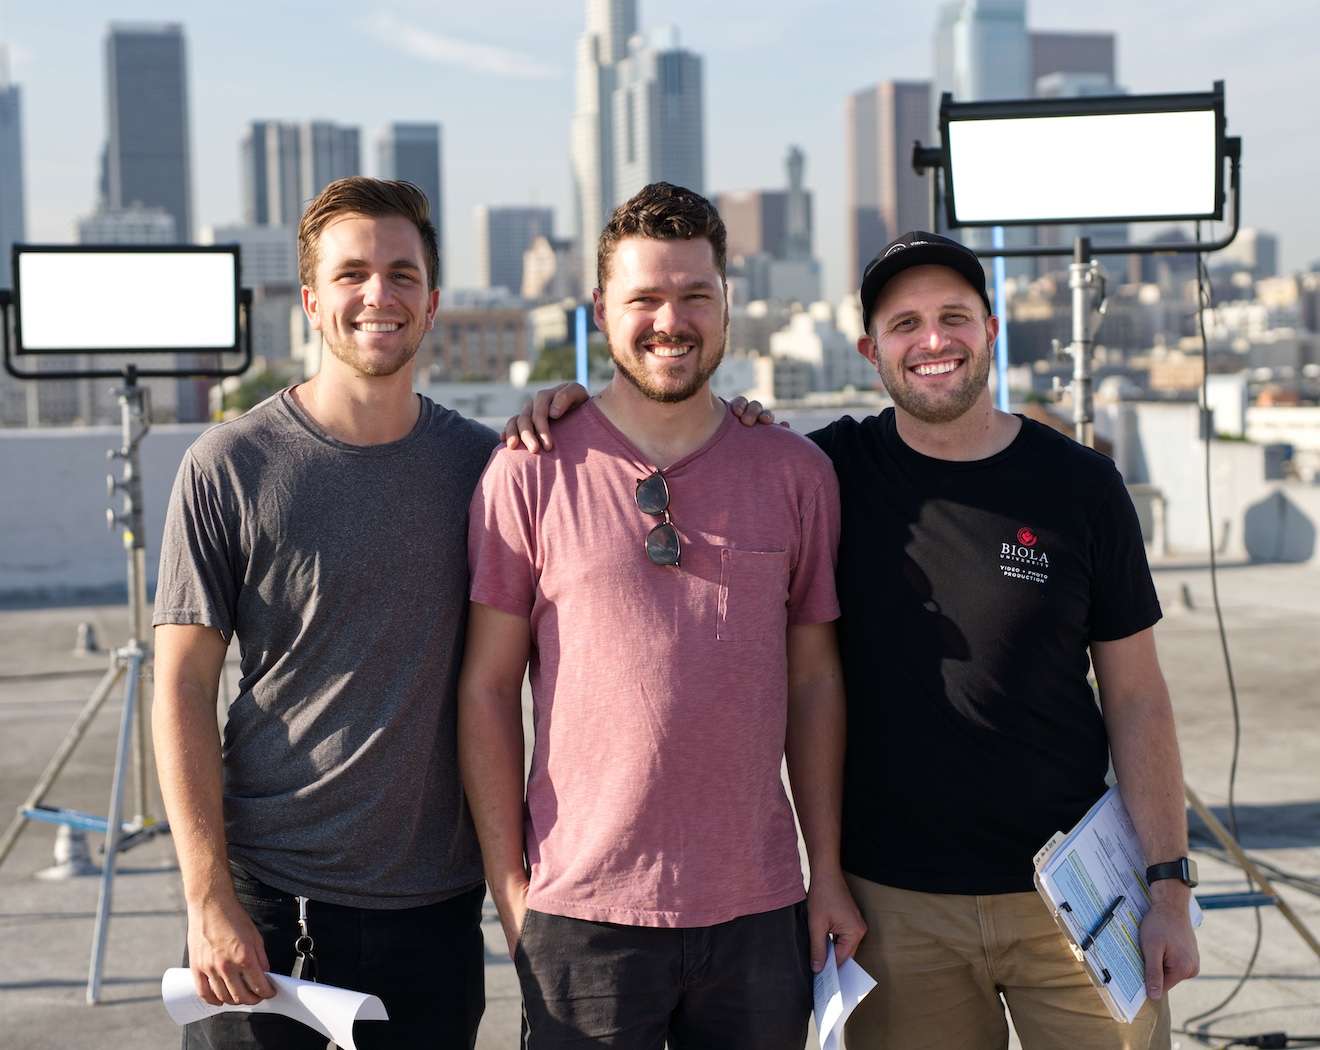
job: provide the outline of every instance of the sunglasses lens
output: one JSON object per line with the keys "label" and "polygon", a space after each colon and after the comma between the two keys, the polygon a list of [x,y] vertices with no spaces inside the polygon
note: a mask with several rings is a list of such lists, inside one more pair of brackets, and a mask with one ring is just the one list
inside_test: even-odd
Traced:
{"label": "sunglasses lens", "polygon": [[658,525],[648,533],[645,540],[646,554],[652,563],[659,566],[678,566],[680,558],[680,543],[677,531],[671,523],[665,522]]}
{"label": "sunglasses lens", "polygon": [[662,514],[669,505],[669,495],[664,476],[658,473],[654,473],[638,483],[636,491],[636,502],[639,509],[645,513],[655,515]]}

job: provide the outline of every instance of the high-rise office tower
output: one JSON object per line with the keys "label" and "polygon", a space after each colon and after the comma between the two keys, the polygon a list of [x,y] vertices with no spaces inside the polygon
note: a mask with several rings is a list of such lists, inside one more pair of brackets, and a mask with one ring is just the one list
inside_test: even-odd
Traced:
{"label": "high-rise office tower", "polygon": [[615,83],[615,65],[628,54],[628,42],[638,29],[637,0],[586,0],[586,30],[578,40],[575,67],[575,109],[572,121],[571,162],[574,187],[575,233],[581,248],[580,256],[583,269],[583,288],[595,287],[595,244],[617,200],[614,188],[613,108],[612,101]]}
{"label": "high-rise office tower", "polygon": [[617,63],[613,101],[614,191],[619,202],[627,200],[651,182],[665,181],[704,193],[704,149],[702,59],[679,46],[676,31],[670,30],[649,44],[634,36],[628,56]]}
{"label": "high-rise office tower", "polygon": [[362,173],[359,128],[322,121],[296,123],[253,120],[245,133],[240,145],[245,222],[251,225],[297,226],[307,203],[333,180]]}
{"label": "high-rise office tower", "polygon": [[303,210],[300,132],[297,124],[267,121],[252,121],[241,142],[242,187],[245,223],[249,225],[296,226]]}
{"label": "high-rise office tower", "polygon": [[9,83],[6,50],[0,45],[0,288],[12,287],[12,276],[10,272],[12,244],[25,239],[25,221],[21,105],[21,93],[18,85]]}
{"label": "high-rise office tower", "polygon": [[[935,40],[935,100],[946,90],[959,102],[1026,98],[1032,94],[1032,50],[1026,23],[1026,0],[950,0],[938,12]],[[931,119],[939,117],[937,107]]]}
{"label": "high-rise office tower", "polygon": [[358,127],[336,125],[326,121],[312,121],[300,125],[299,149],[302,173],[300,189],[304,205],[312,199],[329,183],[340,178],[362,174],[360,134]]}
{"label": "high-rise office tower", "polygon": [[182,26],[176,23],[125,23],[111,25],[105,43],[106,98],[108,139],[105,156],[106,205],[111,209],[125,209],[137,205],[164,208],[174,219],[181,241],[192,240],[191,174],[185,43]]}
{"label": "high-rise office tower", "polygon": [[810,260],[812,253],[810,196],[804,186],[805,155],[799,146],[791,146],[785,160],[788,187],[786,193],[786,224],[784,257],[790,260]]}
{"label": "high-rise office tower", "polygon": [[851,287],[859,287],[865,266],[881,247],[904,231],[929,227],[929,192],[925,178],[914,173],[910,160],[914,141],[929,141],[932,104],[931,83],[924,81],[887,81],[849,95],[846,110],[847,213]]}
{"label": "high-rise office tower", "polygon": [[1031,69],[1030,78],[1032,86],[1038,85],[1041,79],[1054,74],[1083,75],[1106,78],[1110,84],[1116,84],[1116,39],[1114,34],[1101,32],[1030,32]]}
{"label": "high-rise office tower", "polygon": [[387,127],[378,140],[378,173],[383,178],[408,181],[423,189],[430,206],[431,220],[436,229],[440,252],[440,266],[437,276],[438,284],[444,285],[445,254],[444,245],[442,154],[442,129],[439,123],[393,123]]}
{"label": "high-rise office tower", "polygon": [[762,254],[781,259],[786,249],[786,213],[787,196],[784,190],[739,190],[722,192],[716,195],[714,202],[725,225],[727,237],[727,253],[730,258]]}
{"label": "high-rise office tower", "polygon": [[539,236],[551,237],[553,230],[553,212],[549,207],[526,206],[481,206],[476,207],[474,214],[477,236],[478,284],[488,288],[502,287],[514,295],[520,295],[523,284],[523,254]]}
{"label": "high-rise office tower", "polygon": [[[1033,95],[1031,42],[1026,23],[1026,0],[951,0],[939,9],[934,41],[935,77],[928,141],[938,142],[939,101],[944,92],[951,92],[956,102],[1027,98]],[[973,249],[984,250],[994,242],[990,229],[974,227],[954,232],[956,236]],[[1016,247],[1032,243],[1036,236],[1029,228],[1013,227],[1004,229],[1004,244]],[[1007,260],[1006,276],[1024,276],[1034,270],[1034,265],[1027,260]],[[1002,163],[1009,165],[1023,162],[1022,158],[1005,157]]]}
{"label": "high-rise office tower", "polygon": [[726,227],[728,257],[763,255],[779,260],[810,258],[813,243],[812,196],[803,183],[805,156],[797,146],[791,146],[785,160],[788,187],[784,189],[729,191],[716,195],[715,204]]}

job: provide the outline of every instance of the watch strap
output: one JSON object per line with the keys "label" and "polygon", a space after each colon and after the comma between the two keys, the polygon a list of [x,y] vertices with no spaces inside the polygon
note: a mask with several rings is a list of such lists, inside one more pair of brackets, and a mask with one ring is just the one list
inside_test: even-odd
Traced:
{"label": "watch strap", "polygon": [[1146,881],[1148,885],[1164,879],[1175,879],[1192,888],[1196,885],[1194,870],[1188,858],[1184,856],[1171,861],[1152,864],[1146,870]]}

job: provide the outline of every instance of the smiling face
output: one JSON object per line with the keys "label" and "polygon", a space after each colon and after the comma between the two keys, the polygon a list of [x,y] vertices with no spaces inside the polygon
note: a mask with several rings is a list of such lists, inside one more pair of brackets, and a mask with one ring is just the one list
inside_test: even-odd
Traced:
{"label": "smiling face", "polygon": [[903,270],[885,284],[872,310],[872,332],[858,340],[858,350],[874,364],[896,408],[925,423],[948,423],[963,416],[982,398],[989,398],[988,380],[992,347],[998,331],[998,319],[988,315],[978,294],[961,275],[946,266],[924,265]]}
{"label": "smiling face", "polygon": [[596,326],[606,334],[617,372],[648,399],[668,403],[683,402],[703,389],[724,355],[728,320],[725,291],[710,241],[704,238],[666,240],[628,236],[616,244],[604,288],[593,293]]}
{"label": "smiling face", "polygon": [[393,376],[413,360],[426,330],[432,327],[439,298],[439,290],[429,290],[422,240],[414,223],[401,215],[370,216],[346,214],[329,222],[320,232],[317,246],[315,287],[302,287],[303,305],[313,329],[321,333],[334,358],[361,376]]}

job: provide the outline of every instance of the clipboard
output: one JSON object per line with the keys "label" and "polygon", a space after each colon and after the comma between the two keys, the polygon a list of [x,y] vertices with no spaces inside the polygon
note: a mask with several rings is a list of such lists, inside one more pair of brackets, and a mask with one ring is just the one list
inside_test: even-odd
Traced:
{"label": "clipboard", "polygon": [[[1150,892],[1144,877],[1147,862],[1117,786],[1109,788],[1070,832],[1057,832],[1033,858],[1035,886],[1112,1017],[1120,1023],[1131,1023],[1146,1000],[1144,968],[1139,939],[1140,924],[1150,906]],[[1193,896],[1188,904],[1192,926],[1200,926],[1203,915]],[[1088,939],[1100,924],[1102,932]]]}

